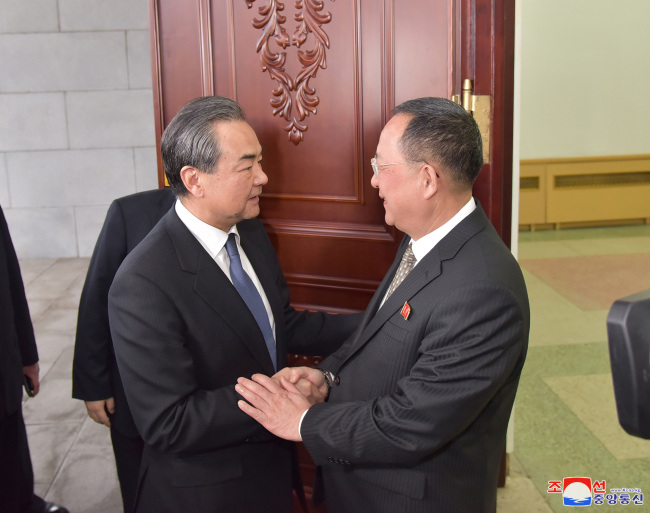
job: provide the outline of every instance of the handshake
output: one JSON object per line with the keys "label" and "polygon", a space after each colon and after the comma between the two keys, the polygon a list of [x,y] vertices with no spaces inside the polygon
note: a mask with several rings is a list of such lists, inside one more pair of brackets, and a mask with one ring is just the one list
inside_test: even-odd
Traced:
{"label": "handshake", "polygon": [[307,367],[288,367],[282,369],[271,377],[260,374],[253,375],[251,379],[240,377],[237,381],[235,389],[245,400],[238,401],[239,408],[258,422],[273,434],[287,440],[298,441],[302,440],[299,429],[302,418],[308,409],[316,403],[323,402],[327,399],[331,382],[321,370]]}

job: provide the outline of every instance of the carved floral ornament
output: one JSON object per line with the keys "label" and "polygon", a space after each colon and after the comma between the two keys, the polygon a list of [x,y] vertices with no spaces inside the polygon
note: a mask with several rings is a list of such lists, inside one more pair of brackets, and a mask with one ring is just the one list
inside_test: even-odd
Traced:
{"label": "carved floral ornament", "polygon": [[[324,5],[323,1],[315,0],[295,0],[296,13],[293,18],[299,23],[290,38],[283,26],[287,18],[281,14],[285,4],[277,0],[268,0],[267,4],[258,8],[259,18],[253,19],[253,27],[263,32],[258,40],[256,50],[259,55],[262,71],[267,71],[272,79],[276,81],[278,87],[272,91],[273,97],[270,101],[274,116],[279,115],[289,123],[285,128],[288,133],[290,141],[297,145],[303,140],[303,134],[308,128],[305,119],[311,113],[316,114],[319,101],[315,88],[310,87],[309,80],[315,77],[319,68],[326,69],[326,48],[329,48],[329,38],[321,26],[330,22],[332,17],[329,12],[322,12]],[[301,67],[296,77],[291,77],[285,70],[287,55],[286,49],[291,46],[298,48],[297,57]],[[315,44],[311,49],[300,49],[306,43],[311,33]],[[294,99],[291,92],[295,93],[295,101],[298,117],[292,115]],[[256,0],[245,0],[249,10]],[[273,41],[282,51],[276,53],[272,47]]]}

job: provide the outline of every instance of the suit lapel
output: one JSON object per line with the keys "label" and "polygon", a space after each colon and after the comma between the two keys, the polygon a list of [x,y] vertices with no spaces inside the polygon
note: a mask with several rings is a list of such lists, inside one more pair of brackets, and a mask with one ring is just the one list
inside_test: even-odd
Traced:
{"label": "suit lapel", "polygon": [[[366,325],[360,332],[358,337],[342,364],[359,351],[390,318],[403,307],[405,301],[409,300],[430,282],[440,275],[441,264],[438,253],[435,247],[411,272],[407,277],[379,309],[374,315],[370,315]],[[396,270],[391,268],[391,272],[387,274],[388,280],[384,279],[376,297],[372,297],[377,307],[383,298]],[[404,251],[399,254],[400,261]]]}
{"label": "suit lapel", "polygon": [[266,373],[272,375],[274,372],[273,365],[261,332],[252,314],[232,284],[215,261],[210,256],[178,217],[173,208],[164,217],[168,232],[173,243],[179,260],[180,267],[184,271],[195,275],[194,282],[194,290],[234,331],[260,364]]}
{"label": "suit lapel", "polygon": [[368,305],[361,323],[362,328],[361,332],[363,332],[368,325],[373,319],[377,313],[382,300],[384,297],[400,264],[403,255],[411,239],[407,236],[404,237],[398,248],[396,256],[391,266],[385,275]]}
{"label": "suit lapel", "polygon": [[405,302],[409,300],[441,274],[443,261],[454,258],[460,249],[470,238],[483,229],[488,221],[478,201],[476,209],[460,223],[431,250],[415,267],[406,278],[381,307],[377,310],[397,269],[410,238],[406,237],[400,246],[400,250],[393,264],[387,273],[370,303],[363,321],[363,327],[360,331],[357,339],[352,345],[349,353],[341,363],[341,366],[365,345],[374,335],[395,313],[400,311]]}

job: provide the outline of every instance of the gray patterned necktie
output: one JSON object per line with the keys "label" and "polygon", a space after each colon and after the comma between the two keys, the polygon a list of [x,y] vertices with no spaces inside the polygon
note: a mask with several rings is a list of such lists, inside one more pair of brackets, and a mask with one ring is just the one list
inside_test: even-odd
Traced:
{"label": "gray patterned necktie", "polygon": [[387,292],[386,301],[390,296],[404,280],[413,268],[417,260],[413,253],[411,242],[405,251],[399,266]]}

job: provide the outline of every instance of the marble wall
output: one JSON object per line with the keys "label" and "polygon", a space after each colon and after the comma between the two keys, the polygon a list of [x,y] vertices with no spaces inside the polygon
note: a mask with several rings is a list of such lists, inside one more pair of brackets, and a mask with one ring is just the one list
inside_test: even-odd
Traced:
{"label": "marble wall", "polygon": [[1,202],[19,258],[53,258],[90,256],[110,202],[120,196],[157,187],[156,161],[147,0],[0,0],[0,196]]}

